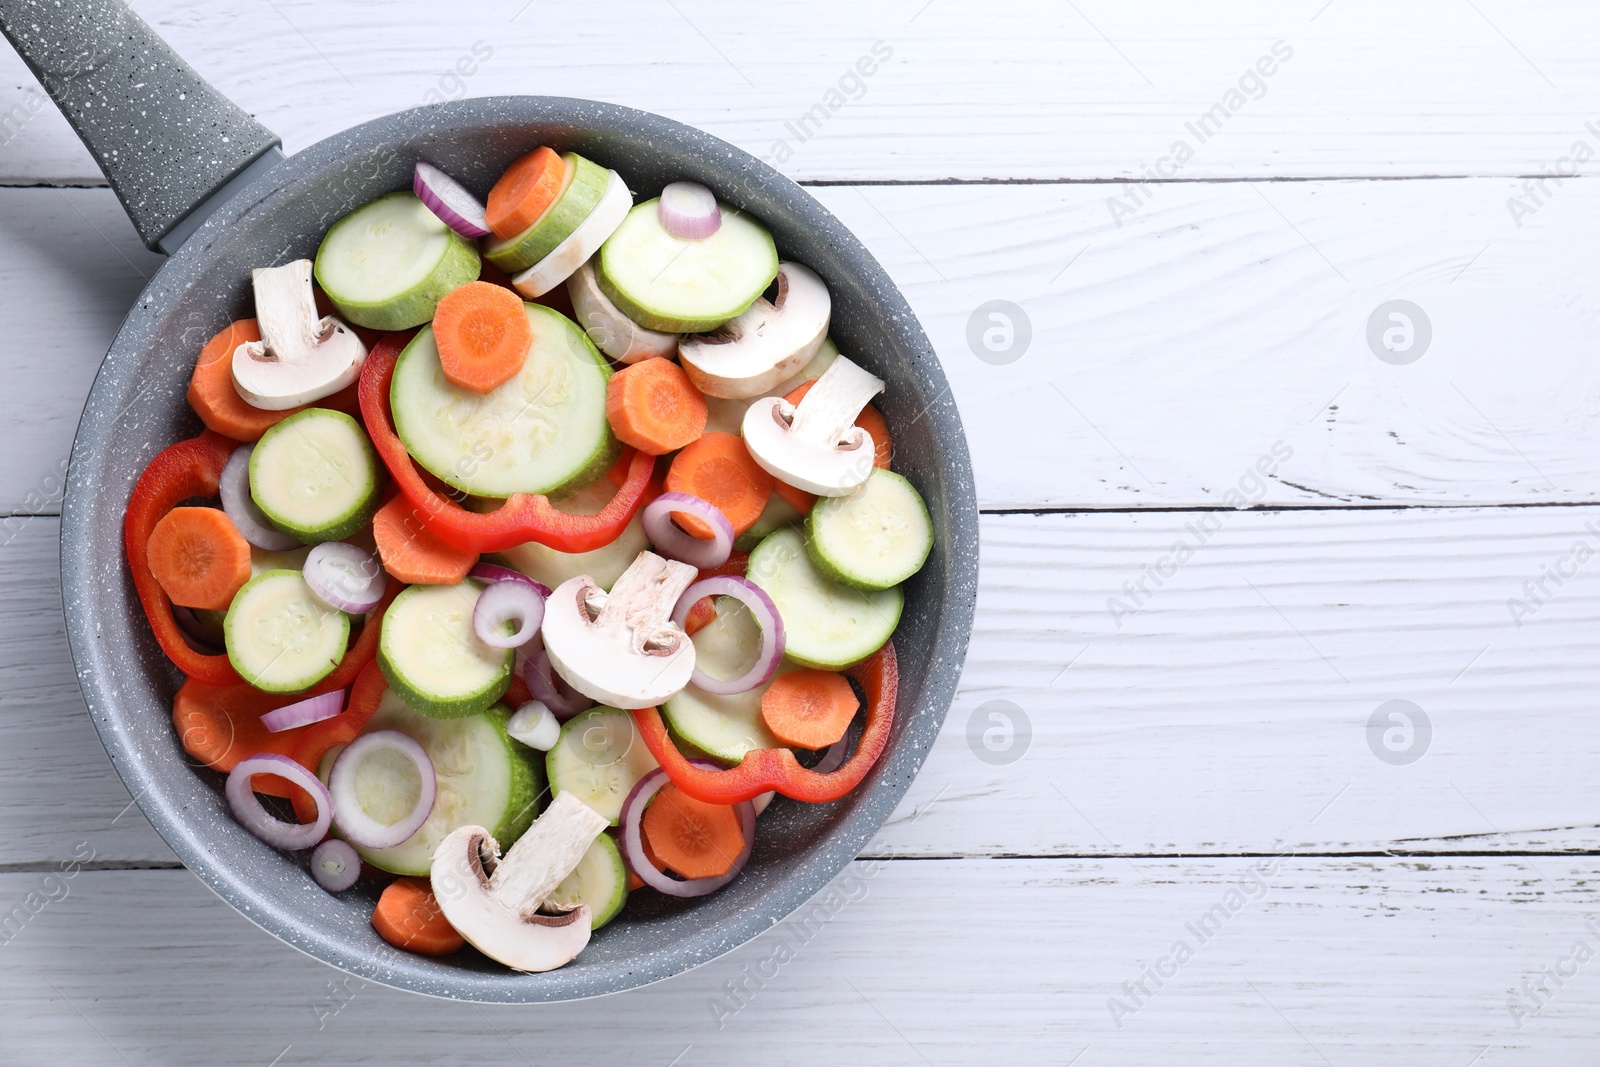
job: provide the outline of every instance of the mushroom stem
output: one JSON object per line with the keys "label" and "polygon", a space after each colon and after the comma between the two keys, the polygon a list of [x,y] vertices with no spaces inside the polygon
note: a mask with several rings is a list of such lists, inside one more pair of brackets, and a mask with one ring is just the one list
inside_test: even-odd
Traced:
{"label": "mushroom stem", "polygon": [[312,286],[312,261],[301,259],[279,267],[253,269],[251,276],[262,339],[258,344],[264,351],[264,358],[275,361],[292,360],[312,352],[338,321],[332,318],[318,320]]}
{"label": "mushroom stem", "polygon": [[253,406],[269,410],[286,410],[333,394],[356,380],[367,353],[360,338],[343,322],[332,316],[318,319],[312,285],[313,266],[310,260],[302,259],[277,267],[252,270],[252,285],[261,340],[238,345],[232,357],[232,379],[241,396]]}
{"label": "mushroom stem", "polygon": [[536,914],[552,892],[574,869],[596,837],[609,825],[608,821],[571,793],[557,793],[549,807],[500,860],[489,881],[489,893],[526,921]]}
{"label": "mushroom stem", "polygon": [[854,425],[855,420],[874,396],[886,389],[886,383],[849,359],[841,356],[832,363],[798,405],[790,409],[791,431],[799,437],[819,439],[828,444],[854,447],[860,436],[871,437]]}
{"label": "mushroom stem", "polygon": [[839,356],[795,407],[775,396],[759,399],[747,409],[741,426],[746,445],[757,464],[783,482],[824,497],[849,495],[865,482],[873,468],[875,445],[869,433],[853,423],[872,397],[886,388],[883,381],[844,356]]}

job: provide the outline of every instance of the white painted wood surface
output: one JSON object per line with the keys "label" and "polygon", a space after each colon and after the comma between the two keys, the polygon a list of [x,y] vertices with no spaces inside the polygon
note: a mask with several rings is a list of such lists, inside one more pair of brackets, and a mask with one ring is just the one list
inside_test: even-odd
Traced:
{"label": "white painted wood surface", "polygon": [[[1245,1064],[1587,1062],[1600,995],[1587,961],[1540,1006],[1521,986],[1600,942],[1590,867],[1600,839],[1594,572],[1600,568],[1600,384],[1590,358],[1597,324],[1596,184],[1584,176],[1526,191],[1582,139],[1600,151],[1594,63],[1600,14],[1575,0],[1451,3],[997,4],[975,14],[946,0],[839,6],[654,3],[441,9],[386,1],[195,5],[139,0],[134,5],[200,70],[298,148],[356,122],[439,95],[545,92],[605,98],[688,120],[763,156],[787,135],[794,155],[775,162],[813,191],[870,246],[905,292],[939,351],[968,428],[982,502],[986,515],[978,623],[956,706],[908,800],[868,849],[866,889],[719,1030],[710,1004],[776,947],[771,934],[693,973],[615,998],[549,1009],[479,1009],[363,987],[269,939],[200,887],[172,856],[127,797],[85,717],[64,644],[54,581],[60,464],[100,356],[158,258],[143,251],[107,189],[0,188],[0,751],[0,917],[61,893],[0,943],[0,1064],[392,1062],[470,1057],[494,1063],[988,1062]],[[29,113],[27,72],[0,48],[0,186],[104,184],[49,104]],[[1124,190],[1278,40],[1295,52],[1168,183]],[[1250,870],[1283,851],[1265,884],[1142,1008],[1126,991]],[[1380,362],[1364,340],[1368,316],[1393,298],[1421,305],[1434,328],[1429,351],[1408,367]],[[965,336],[975,308],[997,298],[1021,306],[1033,329],[1029,350],[1004,366],[977,359]],[[1397,766],[1369,748],[1368,717],[1392,699],[1414,701],[1432,722],[1425,756]],[[787,131],[877,39],[893,50],[864,88],[803,143]],[[999,766],[977,757],[991,701],[1012,701],[1032,725],[1019,759]],[[481,39],[495,52],[458,84],[445,73]],[[61,862],[93,849],[92,868],[60,881]],[[1108,197],[1144,201],[1117,226]],[[1116,1026],[1108,997],[1139,1009]]]}

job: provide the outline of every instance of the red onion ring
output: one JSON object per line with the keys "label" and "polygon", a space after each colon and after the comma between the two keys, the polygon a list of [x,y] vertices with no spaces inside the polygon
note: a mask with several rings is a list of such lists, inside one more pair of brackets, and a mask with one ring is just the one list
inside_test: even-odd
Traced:
{"label": "red onion ring", "polygon": [[271,526],[270,522],[254,502],[249,488],[249,462],[254,444],[244,444],[234,450],[227,461],[219,478],[219,496],[225,513],[248,543],[265,551],[284,551],[301,547],[301,542]]}
{"label": "red onion ring", "polygon": [[329,838],[318,845],[312,853],[310,870],[313,878],[319,886],[330,892],[339,892],[349,888],[360,878],[361,861],[355,850],[348,842],[335,838]]}
{"label": "red onion ring", "polygon": [[413,192],[438,218],[459,235],[468,238],[485,237],[491,232],[487,224],[485,208],[466,188],[448,174],[432,164],[419,160],[414,167]]}
{"label": "red onion ring", "polygon": [[821,774],[831,773],[844,763],[847,756],[850,740],[847,732],[846,736],[824,750],[822,757],[811,769],[816,773]]}
{"label": "red onion ring", "polygon": [[772,677],[782,659],[786,642],[782,619],[773,601],[759,586],[743,577],[723,575],[703,579],[692,584],[685,592],[674,609],[672,619],[679,627],[683,626],[694,603],[706,596],[731,596],[740,601],[751,611],[762,630],[762,647],[756,661],[744,675],[730,679],[719,679],[702,670],[697,662],[690,684],[712,695],[732,695],[745,692],[762,684]]}
{"label": "red onion ring", "polygon": [[[413,738],[397,730],[378,730],[360,735],[340,752],[331,769],[328,788],[331,797],[333,821],[352,843],[362,847],[378,849],[399,845],[414,835],[426,821],[434,805],[437,791],[437,781],[433,765],[423,747]],[[383,748],[393,749],[411,761],[421,776],[421,786],[416,804],[407,815],[393,823],[382,823],[370,816],[361,806],[356,793],[356,772],[363,759],[374,751]]]}
{"label": "red onion ring", "polygon": [[471,577],[489,583],[509,581],[530,585],[547,599],[551,594],[551,589],[521,572],[505,566],[480,562],[473,567],[469,573]]}
{"label": "red onion ring", "polygon": [[326,542],[314,546],[308,554],[302,569],[304,579],[315,595],[336,610],[354,615],[363,615],[377,606],[386,590],[387,580],[382,566],[374,556],[358,547],[344,542]]}
{"label": "red onion ring", "polygon": [[302,700],[260,715],[260,721],[267,730],[275,733],[326,720],[340,713],[343,707],[345,690],[338,690]]}
{"label": "red onion ring", "polygon": [[[731,523],[719,508],[704,499],[682,492],[666,492],[655,498],[643,511],[642,524],[647,537],[663,556],[705,570],[714,568],[726,562],[732,552],[735,536]],[[709,541],[693,536],[676,525],[672,520],[673,514],[685,514],[694,516],[712,527],[713,537]]]}
{"label": "red onion ring", "polygon": [[658,218],[662,226],[675,237],[685,240],[698,240],[710,237],[718,231],[721,222],[720,209],[713,192],[705,186],[694,182],[678,181],[664,186],[658,204]]}
{"label": "red onion ring", "polygon": [[533,699],[542,703],[562,722],[594,706],[594,702],[572,687],[554,671],[547,652],[541,649],[537,654],[528,658],[523,677]]}
{"label": "red onion ring", "polygon": [[[293,850],[311,847],[323,839],[331,823],[332,800],[328,789],[315,774],[289,757],[271,753],[264,753],[241,760],[229,774],[225,786],[225,797],[234,816],[251,833],[275,848]],[[284,778],[305,790],[315,803],[317,815],[312,823],[289,823],[278,819],[267,811],[251,788],[252,777],[258,774],[273,774]]]}
{"label": "red onion ring", "polygon": [[[660,789],[671,781],[664,770],[656,768],[638,780],[623,803],[619,818],[621,830],[619,843],[625,860],[630,868],[648,885],[667,895],[684,898],[704,896],[721,888],[733,880],[743,869],[753,851],[756,817],[752,803],[746,800],[734,806],[739,817],[745,846],[724,876],[680,881],[669,877],[648,861],[643,850],[641,822],[645,807]],[[701,760],[692,760],[698,765],[713,768],[717,765]]]}
{"label": "red onion ring", "polygon": [[[478,639],[491,647],[505,649],[523,646],[537,635],[545,614],[545,598],[531,582],[523,583],[510,580],[490,582],[478,596],[473,613],[473,628]],[[505,622],[517,622],[516,630],[508,636],[504,631]]]}

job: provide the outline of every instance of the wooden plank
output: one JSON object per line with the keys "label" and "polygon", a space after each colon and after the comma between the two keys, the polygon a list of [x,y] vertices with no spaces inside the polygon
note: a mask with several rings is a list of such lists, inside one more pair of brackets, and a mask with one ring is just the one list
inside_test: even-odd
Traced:
{"label": "wooden plank", "polygon": [[[1102,186],[823,188],[818,197],[858,233],[902,286],[939,352],[966,423],[982,505],[988,508],[1229,506],[1243,502],[1453,504],[1600,501],[1600,421],[1589,417],[1600,374],[1586,353],[1600,320],[1600,270],[1589,251],[1599,234],[1600,183],[1571,183],[1517,229],[1505,208],[1515,183],[1482,181],[1168,186],[1120,230],[1106,221]],[[26,510],[67,452],[81,399],[122,315],[153,263],[105,190],[0,190],[0,311],[9,323],[0,398],[0,445],[11,459],[0,472],[0,510]],[[1428,350],[1410,366],[1384,363],[1366,346],[1365,324],[1378,306],[1398,297],[1423,307],[1434,332]],[[976,310],[993,299],[1010,300],[1031,322],[1032,340],[1016,361],[1000,366],[977,358],[966,337]]]}
{"label": "wooden plank", "polygon": [[[1600,43],[1600,14],[1579,0],[1517,5],[1498,0],[1467,7],[1441,0],[1402,5],[1356,0],[1288,7],[1263,0],[1197,6],[1169,0],[1153,4],[997,5],[976,25],[961,5],[913,0],[886,5],[776,6],[754,21],[735,0],[575,5],[529,13],[521,0],[463,10],[387,0],[320,5],[301,0],[264,7],[239,0],[197,8],[177,0],[141,0],[137,8],[201,74],[279,133],[292,151],[369,118],[441,98],[527,93],[593,97],[654,111],[696,125],[776,162],[797,178],[826,179],[1143,178],[1183,138],[1194,151],[1179,178],[1452,174],[1535,174],[1564,155],[1592,117],[1599,76],[1590,60]],[[96,168],[48,103],[0,148],[0,175],[11,182],[97,178]],[[28,74],[8,49],[0,58],[0,113],[27,102]],[[852,81],[854,66],[880,39],[891,55],[870,77]],[[1189,132],[1215,107],[1208,137]],[[1265,56],[1270,78],[1255,72]]]}
{"label": "wooden plank", "polygon": [[[802,939],[788,923],[690,974],[614,997],[556,1006],[480,1007],[418,998],[346,977],[268,938],[181,871],[0,874],[0,900],[9,908],[46,889],[56,894],[0,951],[0,999],[9,1007],[5,1048],[14,1062],[374,1064],[482,1059],[486,1062],[700,1064],[851,1062],[934,1064],[990,1062],[998,1045],[1019,1062],[1104,1065],[1191,1062],[1270,1065],[1587,1062],[1600,989],[1573,949],[1581,940],[1591,957],[1597,945],[1591,865],[1558,858],[1459,859],[1446,862],[1302,859],[1291,855],[1258,860],[1112,861],[977,860],[856,864]],[[1509,1008],[1526,978],[1548,982],[1551,994],[1520,1018]],[[1547,966],[1570,974],[1559,988],[1538,973]],[[742,980],[751,992],[736,1003],[727,991]],[[1175,967],[1180,940],[1191,954]]]}
{"label": "wooden plank", "polygon": [[[1587,584],[1600,548],[1600,508],[986,516],[977,625],[955,706],[907,800],[870,851],[905,856],[1220,854],[1267,852],[1281,840],[1305,852],[1600,850],[1593,804],[1600,722],[1592,712],[1600,671],[1593,651],[1600,620]],[[38,578],[53,569],[56,519],[29,520],[0,556],[0,593],[14,609],[1,616],[0,775],[0,864],[63,858],[83,839],[108,861],[171,859],[135,811],[115,820],[127,800],[83,714],[63,645],[55,589]],[[1413,736],[1414,763],[1384,762],[1369,745],[1368,720],[1390,700],[1412,701],[1429,718],[1430,734]],[[1205,545],[1156,585],[1176,542],[1192,543],[1197,522],[1214,529]],[[991,701],[1009,701],[1030,723],[1008,743]],[[1576,573],[1559,585],[1546,574]],[[1545,583],[1530,597],[1523,582]]]}

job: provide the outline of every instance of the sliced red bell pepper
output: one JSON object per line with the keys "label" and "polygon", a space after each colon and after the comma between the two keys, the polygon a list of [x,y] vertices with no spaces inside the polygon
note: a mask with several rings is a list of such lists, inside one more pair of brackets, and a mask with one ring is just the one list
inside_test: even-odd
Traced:
{"label": "sliced red bell pepper", "polygon": [[673,783],[686,794],[708,804],[734,804],[772,790],[794,799],[816,803],[838,800],[857,785],[880,756],[888,742],[897,700],[898,676],[896,656],[891,643],[846,673],[861,685],[866,697],[866,723],[857,751],[834,772],[821,774],[801,766],[789,748],[751,750],[734,768],[714,770],[691,763],[675,746],[658,709],[651,707],[631,712],[644,742]]}
{"label": "sliced red bell pepper", "polygon": [[654,468],[654,458],[628,448],[624,454],[628,461],[626,478],[611,501],[599,513],[589,516],[567,514],[553,507],[546,496],[519,493],[509,497],[499,509],[485,514],[466,510],[430,488],[395,431],[388,399],[396,361],[412,334],[387,334],[369,353],[360,378],[361,408],[369,437],[399,487],[429,531],[450,545],[469,551],[486,552],[499,551],[532,541],[568,553],[591,551],[613,542],[641,505]]}
{"label": "sliced red bell pepper", "polygon": [[[166,655],[192,680],[214,686],[245,685],[225,654],[211,655],[195,651],[185,640],[172,614],[171,604],[149,567],[147,547],[152,529],[175,505],[194,497],[215,497],[222,468],[238,443],[208,430],[195,438],[179,442],[162,451],[151,461],[135,486],[124,522],[125,549],[137,592],[152,630]],[[304,695],[314,695],[348,687],[376,654],[383,612],[403,587],[391,578],[383,598],[368,618],[357,641],[349,647],[338,667]]]}

